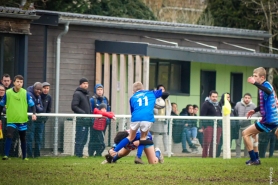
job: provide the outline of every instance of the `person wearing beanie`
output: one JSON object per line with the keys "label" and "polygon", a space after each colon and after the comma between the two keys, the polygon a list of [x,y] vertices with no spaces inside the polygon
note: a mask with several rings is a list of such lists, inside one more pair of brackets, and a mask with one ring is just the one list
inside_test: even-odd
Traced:
{"label": "person wearing beanie", "polygon": [[[101,131],[93,129],[90,130],[90,139],[88,149],[89,156],[101,156],[101,155],[105,148],[104,137],[107,126],[110,124],[111,120],[112,119],[107,119],[106,124],[106,126],[103,131]],[[103,85],[101,84],[96,84],[94,90],[94,94],[90,100],[91,104],[91,110],[94,110],[95,108],[99,109],[99,110],[105,106],[107,112],[109,112],[111,111],[111,107],[110,109],[108,98],[104,96]]]}
{"label": "person wearing beanie", "polygon": [[[90,101],[90,96],[88,91],[89,83],[87,79],[82,77],[79,81],[79,87],[75,90],[71,104],[71,108],[74,113],[77,114],[91,114],[92,112]],[[75,155],[78,157],[83,157],[83,153],[84,145],[86,144],[88,136],[88,132],[92,122],[91,118],[86,118],[78,117],[76,121],[76,126],[75,147]]]}

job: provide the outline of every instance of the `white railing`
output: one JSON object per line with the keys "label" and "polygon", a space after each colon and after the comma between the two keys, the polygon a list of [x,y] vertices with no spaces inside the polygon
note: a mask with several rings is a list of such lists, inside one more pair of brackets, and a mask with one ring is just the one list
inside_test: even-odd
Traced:
{"label": "white railing", "polygon": [[[37,118],[42,116],[47,117],[55,117],[54,136],[54,151],[54,155],[58,155],[58,118],[61,117],[71,118],[73,123],[72,126],[71,130],[72,134],[71,143],[71,155],[74,155],[75,135],[76,118],[80,117],[93,118],[98,117],[102,117],[101,115],[95,114],[79,114],[51,113],[40,113],[42,114],[37,114]],[[156,119],[167,119],[169,124],[170,124],[169,128],[168,147],[169,148],[168,153],[168,157],[172,156],[171,155],[172,143],[172,133],[173,119],[178,120],[183,120],[187,119],[192,120],[214,120],[213,139],[213,158],[217,157],[216,156],[216,149],[217,143],[216,141],[217,123],[218,120],[223,120],[223,117],[213,117],[193,116],[155,116]],[[119,123],[118,131],[121,131],[129,128],[129,124],[127,121],[127,119],[131,118],[131,115],[116,115],[116,118],[121,120]],[[229,130],[223,130],[223,140],[224,138],[225,137],[230,137],[230,122],[223,121],[222,125],[228,129]],[[247,120],[247,118],[245,117],[229,117],[228,120]],[[223,141],[223,149],[226,148],[230,149],[230,146],[226,146],[226,145],[230,145],[230,141],[225,143]],[[257,120],[260,118],[257,117],[248,119],[249,120]],[[111,130],[111,134],[112,132],[116,133],[117,130],[115,128],[117,127],[114,127],[115,130]],[[28,113],[28,115],[32,115],[32,113]],[[226,138],[226,139],[231,140],[227,138]],[[125,124],[128,123],[127,125]],[[223,125],[226,124],[228,125]],[[224,155],[224,150],[223,153]]]}

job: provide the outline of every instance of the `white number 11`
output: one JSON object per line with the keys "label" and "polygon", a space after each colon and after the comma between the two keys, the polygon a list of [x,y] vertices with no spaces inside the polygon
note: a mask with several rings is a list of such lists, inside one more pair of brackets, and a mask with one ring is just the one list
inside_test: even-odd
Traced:
{"label": "white number 11", "polygon": [[[148,97],[146,96],[143,98],[145,102],[145,105],[143,106],[148,106]],[[142,98],[140,98],[136,101],[139,103],[139,106],[142,106]]]}

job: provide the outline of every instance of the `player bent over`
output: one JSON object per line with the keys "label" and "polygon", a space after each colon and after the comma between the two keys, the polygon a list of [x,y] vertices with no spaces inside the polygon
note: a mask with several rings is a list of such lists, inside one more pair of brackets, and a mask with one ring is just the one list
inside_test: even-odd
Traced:
{"label": "player bent over", "polygon": [[[136,150],[137,148],[140,144],[140,137],[141,133],[140,130],[137,130],[135,139],[129,143],[117,153],[117,155],[113,157],[108,154],[106,156],[105,154],[106,160],[103,161],[102,164],[110,163],[114,163],[115,162],[121,158],[128,155],[132,150]],[[144,147],[144,151],[147,157],[149,164],[163,163],[164,161],[163,156],[159,148],[155,148],[154,150],[154,145],[152,144],[148,145],[143,145]],[[129,135],[130,130],[125,130],[127,131],[122,131],[118,132],[114,139],[114,144],[112,149],[109,150],[111,150],[116,147],[118,143],[124,139]],[[146,144],[148,143],[146,142],[152,143],[149,141],[152,141],[152,136],[149,131],[147,135],[147,140],[145,140]],[[137,157],[141,159],[142,153],[139,153],[137,150]],[[139,161],[135,161],[136,164],[144,164]]]}
{"label": "player bent over", "polygon": [[[245,144],[250,156],[250,160],[245,163],[248,165],[260,165],[261,163],[259,159],[258,148],[258,133],[263,132],[269,132],[273,129],[278,126],[278,120],[276,102],[276,97],[274,89],[268,81],[266,81],[266,70],[262,67],[254,69],[253,76],[248,78],[247,82],[252,84],[259,88],[259,106],[253,110],[250,110],[247,114],[247,118],[251,117],[254,113],[260,111],[262,118],[261,120],[250,126],[242,132],[242,134]],[[254,140],[254,144],[252,149],[252,140]],[[251,140],[250,136],[253,138]]]}
{"label": "player bent over", "polygon": [[[133,95],[130,99],[131,122],[130,127],[130,132],[129,136],[124,139],[118,144],[114,150],[110,150],[110,155],[114,157],[117,153],[118,152],[130,142],[133,141],[136,135],[136,131],[140,128],[141,132],[140,143],[141,143],[139,147],[138,146],[138,151],[139,153],[143,151],[144,147],[144,141],[146,140],[147,134],[152,125],[155,120],[153,111],[155,104],[156,99],[162,96],[162,90],[155,90],[151,91],[147,90],[143,90],[143,84],[140,82],[135,82],[133,85]],[[135,161],[140,161],[140,159],[136,157]]]}

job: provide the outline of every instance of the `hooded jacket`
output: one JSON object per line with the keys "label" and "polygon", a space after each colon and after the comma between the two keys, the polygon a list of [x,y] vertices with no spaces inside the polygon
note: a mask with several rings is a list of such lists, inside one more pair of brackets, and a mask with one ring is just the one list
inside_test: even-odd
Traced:
{"label": "hooded jacket", "polygon": [[[220,107],[219,105],[215,106],[207,100],[207,101],[204,102],[201,107],[200,116],[209,116],[213,117],[214,116],[221,116],[221,112]],[[214,121],[212,120],[200,120],[200,126],[203,127],[212,126],[214,125]],[[218,120],[218,126],[221,126],[222,125],[222,121],[220,120]]]}
{"label": "hooded jacket", "polygon": [[[246,117],[247,113],[251,110],[255,109],[256,107],[255,105],[251,100],[249,104],[245,104],[243,100],[243,98],[241,101],[237,103],[234,109],[235,109],[235,111],[239,117]],[[240,127],[243,128],[248,126],[251,125],[251,121],[249,120],[240,120],[239,123]],[[261,115],[258,113],[256,113],[252,116],[254,117],[258,117]]]}
{"label": "hooded jacket", "polygon": [[[30,95],[34,102],[36,107],[36,113],[43,113],[43,105],[40,94],[39,96],[35,95],[34,90],[34,86],[29,86],[27,89],[27,91]],[[28,112],[32,112],[32,108],[28,107]]]}
{"label": "hooded jacket", "polygon": [[101,84],[96,84],[94,90],[94,95],[90,100],[91,106],[91,110],[94,110],[95,108],[99,108],[99,106],[102,102],[103,103],[107,105],[107,112],[110,112],[111,110],[111,108],[110,108],[108,99],[104,96],[98,96],[96,93],[97,88],[99,88],[99,87],[103,88],[103,85]]}
{"label": "hooded jacket", "polygon": [[78,87],[75,91],[73,95],[72,103],[71,104],[71,108],[74,113],[79,114],[92,114],[91,107],[89,96],[89,92],[85,89]]}

